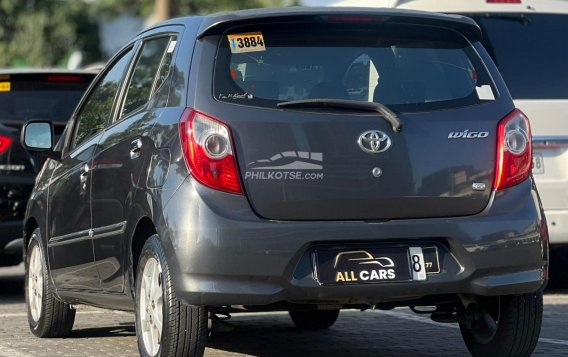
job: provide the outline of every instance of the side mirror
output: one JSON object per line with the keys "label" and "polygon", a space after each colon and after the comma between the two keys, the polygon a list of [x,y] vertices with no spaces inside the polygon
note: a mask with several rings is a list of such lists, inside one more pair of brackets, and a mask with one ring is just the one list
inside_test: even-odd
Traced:
{"label": "side mirror", "polygon": [[21,135],[21,142],[25,149],[32,151],[42,152],[46,156],[58,160],[61,158],[61,153],[53,151],[53,146],[54,136],[52,123],[48,121],[33,120],[26,123],[23,127]]}

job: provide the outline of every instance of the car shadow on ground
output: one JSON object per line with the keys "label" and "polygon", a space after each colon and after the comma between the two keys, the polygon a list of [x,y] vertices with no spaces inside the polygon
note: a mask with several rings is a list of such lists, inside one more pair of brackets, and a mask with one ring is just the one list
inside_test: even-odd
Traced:
{"label": "car shadow on ground", "polygon": [[106,327],[84,328],[78,329],[72,331],[68,338],[77,339],[89,338],[110,337],[119,337],[134,336],[136,335],[134,323],[120,323],[119,326]]}
{"label": "car shadow on ground", "polygon": [[[221,351],[242,353],[259,356],[276,356],[307,355],[316,357],[321,356],[375,356],[379,355],[395,357],[415,354],[422,355],[427,351],[416,349],[412,346],[392,346],[389,342],[389,337],[405,331],[395,331],[378,316],[375,324],[366,322],[364,331],[359,325],[358,312],[342,312],[336,325],[328,330],[320,331],[304,331],[296,329],[287,314],[277,314],[268,318],[261,315],[235,316],[230,321],[234,329],[229,332],[214,332],[207,342],[207,347]],[[21,304],[25,302],[24,289],[24,272],[23,265],[15,268],[0,268],[0,305]],[[113,338],[135,337],[135,329],[132,316],[132,321],[116,323],[112,326],[104,323],[98,326],[79,327],[72,332],[68,339]],[[558,281],[554,281],[544,293],[551,295],[556,294],[568,294],[568,282],[564,281],[568,274],[557,272],[552,268],[550,277],[563,278]],[[369,339],[372,334],[367,330],[376,328],[376,338]],[[455,339],[459,339],[457,332],[452,329],[450,333],[456,334]],[[549,330],[556,327],[550,325]],[[445,355],[437,351],[439,356]]]}
{"label": "car shadow on ground", "polygon": [[[241,317],[236,313],[229,323],[235,328],[229,332],[213,333],[207,342],[207,347],[222,351],[255,356],[287,357],[295,355],[316,357],[321,356],[363,356],[392,355],[381,348],[377,349],[377,344],[360,343],[356,337],[361,332],[354,328],[344,328],[346,314],[342,313],[336,325],[328,330],[312,331],[297,330],[286,314],[272,315],[268,321],[266,316],[260,317],[251,316]],[[359,347],[367,345],[367,349]]]}

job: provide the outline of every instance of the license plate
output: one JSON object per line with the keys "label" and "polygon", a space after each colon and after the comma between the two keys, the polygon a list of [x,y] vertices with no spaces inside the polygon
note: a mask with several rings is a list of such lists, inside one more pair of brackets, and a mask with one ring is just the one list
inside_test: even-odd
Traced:
{"label": "license plate", "polygon": [[440,269],[437,247],[379,246],[373,247],[351,247],[347,248],[323,247],[315,250],[315,275],[320,284],[331,285],[364,284],[374,283],[410,281],[426,281],[428,274],[439,273]]}
{"label": "license plate", "polygon": [[535,174],[544,174],[544,163],[542,153],[533,152],[533,166],[532,173]]}

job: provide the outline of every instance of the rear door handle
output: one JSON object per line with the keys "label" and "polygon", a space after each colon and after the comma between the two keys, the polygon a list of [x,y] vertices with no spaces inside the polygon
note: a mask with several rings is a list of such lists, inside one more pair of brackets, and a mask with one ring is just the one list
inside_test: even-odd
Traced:
{"label": "rear door handle", "polygon": [[132,141],[130,147],[130,157],[131,159],[135,159],[139,157],[141,152],[142,144],[142,143],[141,139],[136,139]]}

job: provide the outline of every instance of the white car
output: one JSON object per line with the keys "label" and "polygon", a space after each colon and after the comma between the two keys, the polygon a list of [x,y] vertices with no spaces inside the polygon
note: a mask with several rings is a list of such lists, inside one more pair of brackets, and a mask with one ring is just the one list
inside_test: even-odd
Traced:
{"label": "white car", "polygon": [[482,42],[494,60],[504,79],[516,104],[531,120],[533,139],[533,174],[541,197],[548,223],[550,242],[553,247],[568,243],[568,1],[552,0],[385,0],[344,0],[330,4],[334,6],[390,7],[460,14],[472,17],[482,29],[484,38]]}

